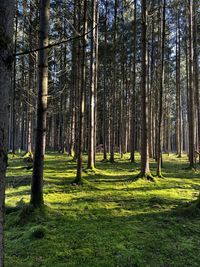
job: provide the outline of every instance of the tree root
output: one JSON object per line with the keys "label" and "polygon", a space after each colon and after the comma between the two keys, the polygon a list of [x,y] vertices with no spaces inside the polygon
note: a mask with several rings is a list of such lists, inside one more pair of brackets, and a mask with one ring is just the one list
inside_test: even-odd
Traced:
{"label": "tree root", "polygon": [[152,176],[150,172],[149,173],[145,173],[145,174],[140,172],[138,175],[137,174],[135,178],[138,179],[143,179],[151,182],[155,182],[155,178]]}

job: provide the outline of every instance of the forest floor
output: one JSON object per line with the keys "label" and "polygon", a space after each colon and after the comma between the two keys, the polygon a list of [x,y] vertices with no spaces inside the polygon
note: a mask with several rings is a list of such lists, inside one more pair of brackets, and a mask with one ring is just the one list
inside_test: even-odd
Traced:
{"label": "forest floor", "polygon": [[[6,267],[125,267],[172,267],[177,266],[200,267],[200,213],[191,205],[198,196],[200,189],[200,171],[188,170],[186,156],[178,158],[174,155],[164,155],[163,174],[165,178],[159,179],[152,183],[141,179],[134,181],[134,177],[139,171],[139,155],[137,155],[137,163],[131,164],[128,159],[130,155],[125,155],[124,160],[118,157],[115,164],[101,162],[102,155],[98,155],[96,171],[83,171],[85,182],[82,186],[71,185],[76,173],[76,164],[66,155],[49,153],[45,158],[45,172],[44,195],[46,207],[43,214],[37,211],[31,213],[28,206],[24,204],[29,202],[30,192],[31,172],[23,168],[24,164],[23,159],[17,156],[9,160],[9,164],[6,185],[6,234],[5,238],[6,248]],[[152,174],[155,174],[155,162],[151,161]],[[21,208],[16,210],[16,206]]]}

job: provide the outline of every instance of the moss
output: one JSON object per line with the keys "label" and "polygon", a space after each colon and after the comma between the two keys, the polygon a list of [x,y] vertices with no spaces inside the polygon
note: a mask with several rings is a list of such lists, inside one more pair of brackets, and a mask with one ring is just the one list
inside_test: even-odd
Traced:
{"label": "moss", "polygon": [[35,239],[41,239],[45,237],[47,230],[44,226],[40,225],[38,226],[34,226],[30,228],[28,232],[26,232],[25,237],[26,239],[27,237],[34,240]]}
{"label": "moss", "polygon": [[149,171],[148,173],[142,174],[144,173],[139,173],[136,177],[136,179],[140,179],[140,178],[151,182],[155,182],[155,179]]}
{"label": "moss", "polygon": [[[200,251],[199,242],[200,232],[199,228],[200,216],[197,206],[197,200],[200,188],[199,179],[199,171],[185,170],[188,165],[186,154],[179,159],[176,155],[163,155],[164,166],[162,171],[166,179],[156,179],[156,183],[147,182],[144,178],[132,182],[138,172],[139,154],[136,154],[136,164],[129,163],[130,154],[125,154],[123,160],[118,153],[115,157],[115,165],[105,162],[101,162],[103,154],[98,154],[95,172],[83,171],[83,185],[73,187],[72,182],[76,176],[76,163],[71,161],[71,157],[60,154],[48,153],[45,158],[44,189],[44,195],[45,205],[43,210],[33,209],[28,205],[30,198],[30,184],[20,183],[14,189],[11,185],[13,181],[27,175],[27,171],[21,168],[24,164],[21,154],[14,158],[10,157],[7,180],[6,201],[7,208],[6,221],[6,234],[5,238],[6,250],[6,267],[31,267],[35,266],[54,267],[76,266],[91,267],[107,266],[111,267],[118,266],[122,267],[127,266],[173,266],[177,267],[186,266],[200,267]],[[151,166],[152,175],[156,175],[156,164],[152,159]],[[83,156],[83,167],[87,168],[87,157]]]}

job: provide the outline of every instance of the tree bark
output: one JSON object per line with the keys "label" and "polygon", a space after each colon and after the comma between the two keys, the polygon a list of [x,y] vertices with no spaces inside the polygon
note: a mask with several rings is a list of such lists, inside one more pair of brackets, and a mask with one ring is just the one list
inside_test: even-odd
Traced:
{"label": "tree bark", "polygon": [[106,0],[105,5],[105,10],[106,10],[104,26],[105,27],[104,44],[104,70],[103,74],[104,78],[103,87],[103,160],[106,161],[107,159],[107,142],[106,144],[107,139],[108,129],[106,128],[107,126],[107,105],[107,88],[108,84],[107,73],[107,52],[107,29],[108,11],[108,0]]}
{"label": "tree bark", "polygon": [[161,60],[160,68],[160,72],[159,91],[159,105],[158,124],[158,130],[157,157],[157,176],[160,177],[162,176],[161,170],[162,160],[162,121],[163,105],[163,101],[164,81],[164,65],[165,45],[165,14],[166,0],[164,0],[162,5],[162,9],[161,34],[160,54],[160,62]]}
{"label": "tree bark", "polygon": [[91,44],[91,48],[90,69],[90,83],[89,102],[90,102],[89,109],[89,128],[88,149],[88,169],[93,169],[95,164],[94,160],[95,140],[95,87],[96,89],[95,83],[95,79],[96,71],[95,67],[96,51],[95,47],[96,45],[96,30],[95,26],[96,22],[96,0],[92,0],[92,23],[91,25],[92,29]]}
{"label": "tree bark", "polygon": [[194,52],[193,41],[194,43],[193,36],[193,0],[188,0],[188,7],[187,5],[188,11],[188,19],[189,47],[189,65],[188,69],[189,75],[189,100],[188,105],[189,111],[188,109],[189,115],[188,113],[189,123],[189,156],[190,168],[194,168]]}
{"label": "tree bark", "polygon": [[[43,198],[43,175],[45,147],[46,135],[46,125],[47,107],[48,85],[48,49],[44,49],[39,51],[39,64],[38,81],[37,118],[36,138],[35,142],[34,161],[32,181],[31,188],[31,204],[36,207],[41,207],[44,201]],[[50,0],[40,0],[40,23],[39,46],[43,47],[48,45],[48,39],[49,17],[49,10]]]}
{"label": "tree bark", "polygon": [[142,66],[141,73],[141,141],[142,139],[141,146],[141,171],[139,175],[140,177],[144,177],[149,178],[151,177],[149,165],[148,142],[148,109],[147,88],[147,48],[148,44],[147,33],[147,11],[146,0],[142,0],[141,27],[142,32],[141,43],[141,62]]}
{"label": "tree bark", "polygon": [[4,234],[3,230],[4,226],[4,218],[5,196],[5,179],[7,163],[8,134],[9,110],[9,94],[11,91],[12,62],[12,49],[13,27],[13,22],[15,6],[14,7],[15,1],[13,0],[1,0],[0,3],[0,267],[4,267]]}
{"label": "tree bark", "polygon": [[[180,157],[181,157],[182,144],[181,139],[182,141],[181,128],[181,104],[180,79],[180,22],[179,13],[177,15],[177,21],[176,40],[176,152],[179,158]],[[176,11],[178,12],[180,11]]]}
{"label": "tree bark", "polygon": [[[32,108],[33,110],[32,103],[32,95],[34,91],[34,56],[31,52],[29,55],[29,69],[28,76],[29,74],[28,80],[29,86],[28,84],[27,101],[27,139],[26,144],[27,144],[26,148],[26,152],[32,153]],[[29,49],[32,50],[33,48],[33,29],[32,22],[33,11],[32,13],[33,7],[31,1],[30,3],[30,11],[29,18],[30,22],[29,29]]]}
{"label": "tree bark", "polygon": [[[197,149],[200,153],[200,112],[199,93],[199,63],[198,65],[199,60],[198,43],[198,28],[197,13],[198,15],[197,8],[198,8],[197,1],[194,1],[193,8],[193,14],[194,12],[193,21],[194,27],[193,31],[194,39],[194,78],[195,96],[196,101],[197,119]],[[200,162],[200,154],[199,156],[199,164]]]}
{"label": "tree bark", "polygon": [[[75,183],[79,184],[82,183],[82,162],[83,142],[83,130],[84,116],[85,96],[86,76],[86,36],[84,36],[82,40],[81,57],[81,82],[80,87],[79,112],[79,116],[78,133],[79,131],[78,140],[78,150],[77,157],[78,155],[77,166],[77,172],[76,176]],[[84,11],[83,18],[83,34],[85,34],[87,30],[87,0],[84,0],[84,8],[83,13]]]}
{"label": "tree bark", "polygon": [[136,91],[136,56],[137,32],[137,0],[134,0],[134,13],[133,32],[133,89],[132,93],[131,110],[131,137],[130,135],[131,143],[131,154],[130,159],[132,163],[135,162],[135,129],[136,127],[135,128],[136,119],[135,121],[136,113],[136,106],[135,108],[136,103],[135,99]]}
{"label": "tree bark", "polygon": [[[12,101],[12,152],[13,156],[15,154],[16,146],[15,142],[16,140],[16,106],[16,69],[17,59],[15,56],[14,60],[13,69],[13,84]],[[14,45],[14,51],[16,54],[17,48],[17,44],[18,26],[18,3],[16,0],[16,9],[15,22]]]}
{"label": "tree bark", "polygon": [[116,109],[116,70],[116,54],[117,30],[117,18],[118,2],[119,1],[115,0],[114,9],[114,40],[113,47],[114,45],[114,50],[113,57],[114,55],[114,59],[113,82],[113,96],[112,94],[113,100],[111,106],[111,112],[110,117],[111,115],[110,126],[110,162],[113,163],[114,163],[115,159],[114,155],[115,137],[115,125],[116,113],[115,115]]}

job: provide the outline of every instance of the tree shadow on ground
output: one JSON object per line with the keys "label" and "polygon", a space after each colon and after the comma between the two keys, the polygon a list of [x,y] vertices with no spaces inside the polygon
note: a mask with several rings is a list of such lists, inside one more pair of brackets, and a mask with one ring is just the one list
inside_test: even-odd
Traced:
{"label": "tree shadow on ground", "polygon": [[[40,240],[40,244],[45,250],[44,266],[48,266],[48,262],[51,262],[52,266],[59,266],[65,258],[73,266],[148,266],[152,267],[157,266],[196,266],[191,263],[200,264],[199,253],[200,253],[199,242],[199,236],[200,232],[199,227],[200,219],[199,212],[188,212],[191,207],[182,204],[182,200],[176,201],[176,206],[172,209],[160,207],[154,209],[151,205],[148,210],[141,209],[140,203],[144,208],[145,198],[136,201],[135,199],[124,199],[118,200],[117,205],[110,207],[98,207],[95,203],[96,199],[92,196],[89,198],[81,198],[67,205],[67,203],[55,202],[50,204],[65,213],[56,213],[55,210],[50,213],[50,217],[42,220],[42,224],[47,230],[47,235],[44,240]],[[22,250],[18,256],[23,261],[29,252],[30,259],[34,258],[39,252],[40,247],[36,245],[35,250],[28,251]],[[23,234],[19,239],[24,246],[32,241],[25,239]],[[8,254],[11,248],[14,254],[17,247],[9,247]],[[172,204],[164,201],[163,203],[167,206]],[[29,223],[22,228],[28,229]],[[157,203],[158,199],[153,201],[153,204]],[[56,243],[57,249],[55,249],[54,243]]]}

